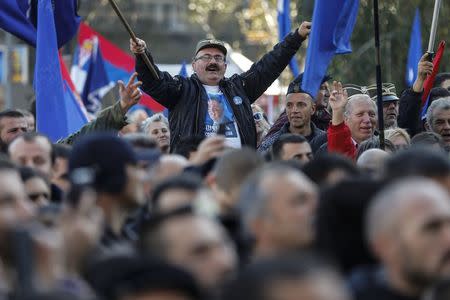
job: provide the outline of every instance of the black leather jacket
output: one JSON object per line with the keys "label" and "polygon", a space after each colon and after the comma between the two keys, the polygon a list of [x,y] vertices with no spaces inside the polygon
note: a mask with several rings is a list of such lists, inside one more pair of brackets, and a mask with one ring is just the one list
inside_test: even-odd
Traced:
{"label": "black leather jacket", "polygon": [[[297,31],[286,36],[284,40],[275,46],[273,50],[266,54],[247,71],[241,74],[236,74],[229,78],[224,78],[218,85],[232,108],[239,129],[242,145],[256,148],[257,141],[255,124],[251,107],[252,103],[257,100],[283,71],[299,48],[303,41]],[[155,67],[159,75],[159,80],[154,79],[139,55],[136,59],[136,70],[139,74],[138,79],[143,82],[142,89],[158,102],[169,110],[169,125],[171,133],[171,146],[176,145],[181,137],[196,135],[204,135],[205,123],[205,118],[207,111],[207,94],[196,74],[188,78],[177,76],[172,77],[169,73],[161,71]],[[148,51],[148,56],[152,59]]]}

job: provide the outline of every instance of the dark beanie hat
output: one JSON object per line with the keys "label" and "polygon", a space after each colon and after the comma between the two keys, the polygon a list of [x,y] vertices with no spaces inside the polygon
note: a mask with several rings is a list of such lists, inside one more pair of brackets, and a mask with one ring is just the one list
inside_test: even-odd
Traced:
{"label": "dark beanie hat", "polygon": [[[286,96],[287,95],[293,93],[304,93],[309,94],[309,93],[301,89],[303,76],[304,73],[302,73],[296,77],[289,85],[288,88]],[[322,84],[327,81],[331,79],[332,79],[332,77],[328,75],[325,75],[322,80],[321,83]],[[310,95],[314,100],[315,96]]]}
{"label": "dark beanie hat", "polygon": [[110,133],[95,133],[81,138],[74,146],[69,158],[69,171],[70,173],[79,168],[91,168],[103,174],[113,176],[117,174],[123,174],[127,164],[137,164],[137,159],[131,145],[124,140]]}

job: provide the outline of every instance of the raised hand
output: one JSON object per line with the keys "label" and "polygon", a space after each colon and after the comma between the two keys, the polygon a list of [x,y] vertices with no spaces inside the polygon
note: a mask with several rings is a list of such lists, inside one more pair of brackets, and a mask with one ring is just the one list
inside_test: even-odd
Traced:
{"label": "raised hand", "polygon": [[192,164],[196,165],[200,165],[204,163],[213,158],[217,157],[221,155],[225,149],[225,140],[226,140],[224,136],[216,135],[218,136],[213,136],[205,138],[200,144],[197,151],[193,156],[191,160]]}
{"label": "raised hand", "polygon": [[135,54],[144,54],[146,47],[147,49],[146,42],[138,38],[137,39],[138,43],[135,43],[133,39],[130,39],[130,50]]}
{"label": "raised hand", "polygon": [[311,31],[311,27],[312,23],[310,22],[305,21],[303,22],[302,22],[298,29],[298,33],[304,41],[307,37],[308,37]]}
{"label": "raised hand", "polygon": [[419,93],[423,91],[423,86],[427,76],[431,75],[431,74],[433,70],[433,63],[429,61],[428,60],[428,53],[425,53],[420,60],[418,64],[418,75],[416,80],[413,86],[414,91]]}
{"label": "raised hand", "polygon": [[141,81],[134,82],[137,77],[138,73],[134,72],[130,78],[126,86],[123,81],[119,80],[118,83],[119,86],[120,104],[124,112],[128,111],[132,106],[138,103],[142,96],[142,92],[138,89],[142,85]]}
{"label": "raised hand", "polygon": [[343,87],[341,82],[334,81],[333,84],[331,94],[330,92],[329,104],[332,110],[332,124],[337,125],[341,124],[344,120],[344,113],[345,107],[348,101],[348,96],[347,92]]}

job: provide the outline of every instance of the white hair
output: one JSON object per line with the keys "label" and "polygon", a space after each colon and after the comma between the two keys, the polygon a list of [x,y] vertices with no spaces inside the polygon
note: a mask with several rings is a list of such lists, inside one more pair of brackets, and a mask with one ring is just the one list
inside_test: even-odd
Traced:
{"label": "white hair", "polygon": [[446,97],[444,98],[440,98],[432,102],[427,111],[426,116],[427,122],[431,129],[434,121],[434,112],[437,110],[445,110],[450,109],[450,97]]}
{"label": "white hair", "polygon": [[157,113],[146,119],[142,124],[142,129],[144,133],[148,133],[149,129],[151,123],[158,122],[163,122],[168,127],[169,127],[169,123],[167,118],[162,114],[161,113]]}
{"label": "white hair", "polygon": [[356,94],[349,97],[349,98],[344,110],[344,116],[347,117],[350,115],[353,108],[353,104],[362,100],[366,100],[371,103],[374,107],[375,113],[377,113],[377,107],[375,103],[370,97],[369,95],[365,94]]}

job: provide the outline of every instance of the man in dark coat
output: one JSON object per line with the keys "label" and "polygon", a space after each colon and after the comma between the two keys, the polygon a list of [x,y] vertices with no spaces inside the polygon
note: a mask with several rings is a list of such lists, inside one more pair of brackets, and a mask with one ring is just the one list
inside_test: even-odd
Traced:
{"label": "man in dark coat", "polygon": [[[267,89],[286,67],[310,32],[312,24],[304,21],[297,30],[290,34],[271,51],[265,55],[248,70],[240,75],[236,74],[229,78],[224,77],[227,66],[226,61],[227,49],[222,41],[214,40],[203,40],[198,43],[192,65],[195,74],[188,78],[178,76],[172,77],[168,72],[162,72],[155,66],[159,79],[155,78],[150,72],[139,55],[136,60],[136,69],[143,84],[143,90],[161,104],[169,109],[169,119],[171,135],[171,145],[176,145],[183,136],[200,135],[208,136],[216,134],[221,126],[213,121],[208,113],[211,108],[211,99],[218,99],[222,102],[224,107],[222,119],[232,120],[225,124],[224,134],[229,146],[237,148],[244,146],[256,147],[256,130],[251,105]],[[144,41],[138,39],[138,43],[130,42],[131,51],[136,54],[146,54],[152,60]]]}

